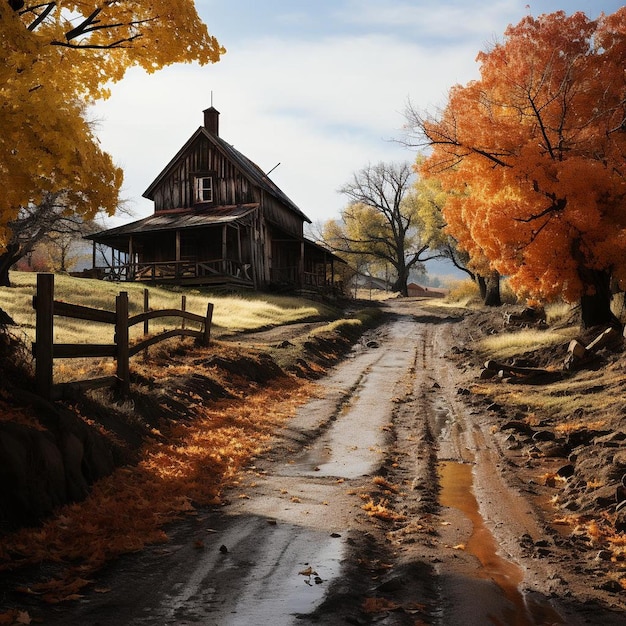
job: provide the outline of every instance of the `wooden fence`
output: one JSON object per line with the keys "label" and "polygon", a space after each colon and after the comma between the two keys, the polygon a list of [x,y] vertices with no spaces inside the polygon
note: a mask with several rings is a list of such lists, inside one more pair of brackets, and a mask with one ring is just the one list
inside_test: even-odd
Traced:
{"label": "wooden fence", "polygon": [[[144,312],[129,318],[128,292],[121,292],[116,296],[115,311],[108,311],[54,300],[54,274],[37,274],[37,293],[33,300],[33,306],[36,311],[36,338],[33,344],[33,353],[35,357],[35,373],[37,394],[49,399],[59,399],[69,390],[79,388],[95,388],[116,385],[123,394],[128,394],[130,385],[129,358],[151,346],[170,338],[180,336],[194,337],[203,345],[209,345],[213,307],[213,303],[208,303],[205,317],[186,311],[186,297],[182,296],[181,309],[149,310],[149,291],[144,289]],[[114,325],[115,331],[114,344],[72,344],[54,343],[54,316],[61,316]],[[113,357],[116,361],[116,375],[53,385],[53,359],[66,358],[98,358]],[[140,323],[144,323],[144,338],[149,332],[149,320],[161,317],[182,317],[181,328],[173,329],[145,339],[131,346],[129,340],[129,328]],[[185,327],[185,319],[204,325],[202,330],[193,330]]]}

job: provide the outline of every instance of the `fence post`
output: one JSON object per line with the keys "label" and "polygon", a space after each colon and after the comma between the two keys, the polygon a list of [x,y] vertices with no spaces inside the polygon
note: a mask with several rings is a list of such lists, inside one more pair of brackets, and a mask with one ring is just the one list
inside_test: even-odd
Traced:
{"label": "fence post", "polygon": [[[145,287],[143,293],[144,299],[144,303],[143,312],[146,313],[149,311],[149,290]],[[143,332],[144,336],[149,335],[149,321],[147,318],[144,322]]]}
{"label": "fence post", "polygon": [[128,315],[128,292],[121,292],[116,298],[116,313],[115,342],[117,346],[117,376],[119,380],[120,390],[123,395],[127,395],[130,390],[129,355],[129,338]]}
{"label": "fence post", "polygon": [[36,368],[35,375],[37,393],[48,400],[52,398],[53,368],[53,347],[54,283],[54,274],[40,273],[37,277],[37,292],[33,304],[36,310],[36,326],[35,349]]}
{"label": "fence post", "polygon": [[[146,313],[149,311],[149,290],[145,287],[143,291],[144,301],[143,312]],[[149,333],[149,319],[145,319],[143,327],[144,340]],[[148,357],[148,348],[145,348],[143,352],[143,360],[146,361]]]}
{"label": "fence post", "polygon": [[[182,295],[181,298],[181,311],[184,312],[186,311],[186,295]],[[182,317],[182,321],[181,328],[184,330],[186,326],[186,321],[185,317]],[[184,337],[182,335],[181,337],[181,341],[183,341]]]}
{"label": "fence post", "polygon": [[208,347],[210,340],[211,328],[213,312],[214,304],[209,302],[207,305],[207,310],[205,322],[204,333],[201,344]]}

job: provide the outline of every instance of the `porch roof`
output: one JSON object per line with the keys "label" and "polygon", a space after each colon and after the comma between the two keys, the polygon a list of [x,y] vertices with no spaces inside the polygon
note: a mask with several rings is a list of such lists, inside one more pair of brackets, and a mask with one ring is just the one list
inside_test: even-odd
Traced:
{"label": "porch roof", "polygon": [[236,222],[258,209],[258,203],[215,207],[208,210],[199,211],[191,209],[155,213],[145,218],[110,229],[85,236],[85,238],[115,248],[124,249],[128,247],[127,242],[131,235],[153,233],[163,231],[197,228],[227,224]]}
{"label": "porch roof", "polygon": [[313,257],[333,259],[335,261],[341,264],[347,265],[347,262],[327,248],[317,243],[310,239],[304,238],[304,242],[305,246],[308,250],[307,254]]}

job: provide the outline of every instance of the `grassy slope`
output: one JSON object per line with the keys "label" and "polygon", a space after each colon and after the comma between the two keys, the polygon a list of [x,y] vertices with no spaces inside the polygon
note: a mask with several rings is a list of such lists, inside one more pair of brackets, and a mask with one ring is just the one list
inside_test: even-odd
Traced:
{"label": "grassy slope", "polygon": [[[121,290],[129,293],[129,308],[131,316],[143,311],[144,289],[149,288],[150,304],[151,309],[180,308],[182,294],[187,298],[187,310],[205,316],[208,301],[214,303],[213,326],[215,335],[316,319],[334,319],[339,313],[328,305],[296,297],[262,295],[252,292],[235,295],[220,295],[206,290],[178,288],[170,289],[133,283],[115,283],[57,275],[55,279],[55,299],[106,310],[115,310],[115,297]],[[32,298],[36,290],[36,273],[12,272],[11,276],[12,288],[0,288],[0,306],[17,322],[29,341],[34,340],[35,326],[35,313],[32,307]],[[101,343],[114,332],[110,326],[58,317],[55,321],[56,341],[85,343],[94,342]],[[153,324],[159,327],[171,327],[173,322],[165,323],[159,320]]]}

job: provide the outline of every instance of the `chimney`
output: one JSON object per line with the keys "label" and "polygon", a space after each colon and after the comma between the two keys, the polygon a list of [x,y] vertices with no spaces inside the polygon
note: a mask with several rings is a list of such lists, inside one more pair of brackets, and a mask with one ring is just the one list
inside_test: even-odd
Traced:
{"label": "chimney", "polygon": [[206,130],[210,133],[214,135],[219,136],[219,117],[220,113],[212,105],[211,107],[203,111],[204,115],[204,126]]}

